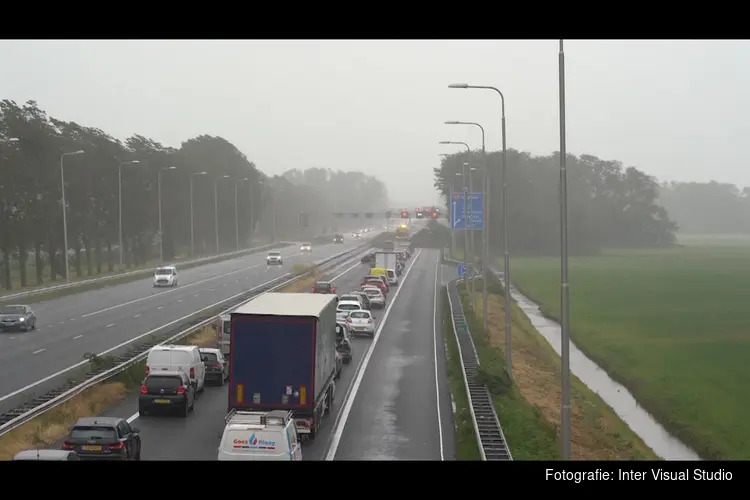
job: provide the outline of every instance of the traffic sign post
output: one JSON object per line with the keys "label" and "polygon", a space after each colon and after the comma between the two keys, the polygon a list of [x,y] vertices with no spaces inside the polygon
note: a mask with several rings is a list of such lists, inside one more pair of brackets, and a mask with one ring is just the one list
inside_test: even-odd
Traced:
{"label": "traffic sign post", "polygon": [[464,276],[465,272],[465,268],[464,263],[459,263],[457,267],[457,276],[460,278]]}
{"label": "traffic sign post", "polygon": [[464,193],[453,192],[451,202],[451,228],[461,230],[465,229],[476,230],[483,230],[483,193],[479,192],[471,193],[469,199],[472,222],[468,224],[466,222],[469,214],[464,215]]}

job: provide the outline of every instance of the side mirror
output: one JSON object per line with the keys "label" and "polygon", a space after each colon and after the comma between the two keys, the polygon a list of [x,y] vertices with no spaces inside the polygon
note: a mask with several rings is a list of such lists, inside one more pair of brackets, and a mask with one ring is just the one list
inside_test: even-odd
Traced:
{"label": "side mirror", "polygon": [[135,428],[132,428],[133,434],[139,434],[141,429],[133,427]]}

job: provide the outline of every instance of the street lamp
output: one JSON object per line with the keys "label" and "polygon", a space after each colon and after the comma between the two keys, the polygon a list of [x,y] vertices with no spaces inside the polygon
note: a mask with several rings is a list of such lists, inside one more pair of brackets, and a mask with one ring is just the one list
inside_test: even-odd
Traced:
{"label": "street lamp", "polygon": [[215,228],[216,250],[216,254],[219,255],[219,236],[218,213],[218,204],[217,189],[218,181],[221,179],[229,178],[229,175],[224,175],[214,179],[214,191],[215,213]]}
{"label": "street lamp", "polygon": [[194,214],[193,191],[193,177],[198,176],[207,175],[207,172],[203,171],[204,172],[191,173],[189,177],[190,189],[190,207],[191,229],[191,255],[195,256],[194,245]]}
{"label": "street lamp", "polygon": [[67,231],[66,203],[65,194],[64,162],[64,157],[67,156],[84,154],[83,150],[66,153],[61,154],[60,162],[61,184],[61,199],[63,215],[64,250],[65,278],[66,284],[69,280],[68,246]]}
{"label": "street lamp", "polygon": [[[454,182],[448,183],[450,184],[445,187],[449,194],[447,204],[448,202],[448,208],[449,224],[451,228],[451,255],[455,255],[456,249],[456,239],[455,235],[456,231],[452,226],[452,222],[454,218],[453,209],[452,197],[455,190],[455,178]],[[439,156],[445,157],[449,157],[452,155],[445,153],[439,153]]]}
{"label": "street lamp", "polygon": [[159,169],[157,173],[157,181],[158,203],[159,228],[160,242],[160,260],[163,264],[163,240],[162,217],[162,211],[161,188],[161,172],[168,170],[174,170],[178,167],[172,166]]}
{"label": "street lamp", "polygon": [[[239,230],[238,207],[238,189],[239,183],[235,183],[234,188],[234,192],[235,198],[234,196],[235,212],[235,221],[236,243],[236,251],[239,251],[240,246],[239,245]],[[240,181],[248,181],[248,178],[237,179]]]}
{"label": "street lamp", "polygon": [[131,161],[121,162],[118,167],[118,190],[119,212],[119,243],[120,265],[123,265],[124,248],[123,243],[122,213],[122,167],[125,165],[139,164],[140,162],[137,160],[133,160]]}
{"label": "street lamp", "polygon": [[567,193],[566,146],[565,66],[563,40],[559,40],[559,99],[560,141],[560,190],[561,248],[561,402],[561,435],[563,460],[569,460],[571,452],[571,422],[569,350],[569,296],[568,273],[568,226]]}
{"label": "street lamp", "polygon": [[502,192],[502,222],[503,226],[504,266],[503,278],[504,278],[505,335],[506,339],[506,368],[508,375],[512,378],[511,334],[510,262],[508,246],[508,227],[507,204],[507,184],[506,169],[507,161],[505,102],[503,93],[498,89],[492,86],[485,86],[471,85],[464,83],[458,84],[450,84],[448,88],[467,89],[479,89],[492,90],[498,93],[501,99],[502,149],[502,163],[501,170]]}
{"label": "street lamp", "polygon": [[487,311],[488,303],[488,293],[487,289],[488,273],[487,267],[489,260],[489,197],[490,193],[489,188],[490,184],[486,152],[485,143],[485,131],[481,124],[474,122],[452,121],[446,121],[445,124],[450,125],[469,125],[478,127],[481,131],[482,137],[482,151],[484,172],[483,185],[483,210],[482,241],[483,246],[482,251],[483,298],[482,296],[483,308],[483,327],[485,334],[489,335],[488,324],[488,315]]}
{"label": "street lamp", "polygon": [[[466,169],[467,163],[463,163],[463,171],[464,208],[463,212],[464,222],[464,263],[465,273],[470,271],[469,268],[468,261],[469,246],[468,231],[470,226],[467,226],[466,221],[466,217],[468,213],[468,198],[469,196],[467,184],[467,176]],[[464,145],[467,149],[467,158],[470,154],[471,150],[467,143],[452,141],[440,141],[439,144],[448,145]],[[467,287],[467,293],[469,290],[468,281],[464,276],[464,282]]]}

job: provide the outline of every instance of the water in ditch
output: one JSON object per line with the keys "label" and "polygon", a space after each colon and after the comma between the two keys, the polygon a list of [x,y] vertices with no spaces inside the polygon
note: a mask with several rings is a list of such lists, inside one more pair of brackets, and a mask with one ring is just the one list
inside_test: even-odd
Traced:
{"label": "water in ditch", "polygon": [[[605,371],[587,357],[571,341],[570,346],[570,370],[590,389],[599,395],[636,434],[660,457],[667,460],[700,460],[699,456],[691,449],[674,437],[645,410],[638,403],[631,393],[622,385],[613,380]],[[537,304],[521,293],[511,285],[511,296],[533,325],[554,349],[557,354],[561,354],[561,329],[558,323],[545,317]]]}

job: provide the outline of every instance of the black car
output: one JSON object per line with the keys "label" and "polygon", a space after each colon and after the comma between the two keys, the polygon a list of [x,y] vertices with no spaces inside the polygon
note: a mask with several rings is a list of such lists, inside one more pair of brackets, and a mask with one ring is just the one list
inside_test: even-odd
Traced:
{"label": "black car", "polygon": [[343,235],[339,234],[335,234],[333,239],[333,243],[338,244],[342,244],[344,243],[344,239]]}
{"label": "black car", "polygon": [[228,378],[228,360],[225,358],[220,349],[210,348],[200,348],[199,350],[203,361],[206,367],[205,374],[205,381],[208,382],[209,380],[216,383],[221,387]]}
{"label": "black car", "polygon": [[71,428],[68,435],[62,445],[63,450],[75,451],[81,460],[140,460],[141,452],[141,443],[140,430],[131,426],[125,419],[117,417],[88,417],[79,419]]}
{"label": "black car", "polygon": [[352,359],[352,346],[348,330],[345,325],[338,323],[336,325],[336,349],[342,357],[342,362],[345,364],[349,364]]}
{"label": "black car", "polygon": [[186,374],[180,371],[161,371],[147,375],[141,386],[139,398],[139,413],[141,417],[147,416],[156,410],[174,411],[184,418],[194,409],[195,397],[195,388]]}
{"label": "black car", "polygon": [[8,331],[13,330],[28,331],[36,329],[36,319],[35,315],[29,306],[25,305],[6,305],[0,307],[0,331]]}
{"label": "black car", "polygon": [[313,284],[312,293],[330,294],[334,294],[336,289],[331,282],[323,281],[319,281]]}
{"label": "black car", "polygon": [[360,262],[363,264],[374,263],[375,261],[375,252],[367,254],[361,258]]}

